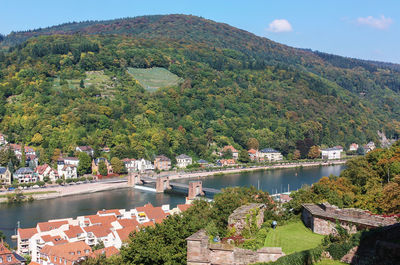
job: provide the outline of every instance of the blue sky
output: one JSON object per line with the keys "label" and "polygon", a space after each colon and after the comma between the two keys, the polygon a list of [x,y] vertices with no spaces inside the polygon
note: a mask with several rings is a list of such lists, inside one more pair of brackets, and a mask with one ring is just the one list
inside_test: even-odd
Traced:
{"label": "blue sky", "polygon": [[394,0],[288,0],[249,0],[243,1],[229,0],[203,0],[199,1],[179,0],[111,0],[71,0],[67,1],[43,0],[0,0],[0,33],[7,34],[12,31],[24,30],[50,26],[72,21],[95,20],[100,20],[154,14],[170,14],[174,13],[198,15],[219,22],[223,22],[284,44],[296,47],[307,48],[336,54],[351,57],[400,63],[400,52],[398,47],[400,42],[400,0]]}

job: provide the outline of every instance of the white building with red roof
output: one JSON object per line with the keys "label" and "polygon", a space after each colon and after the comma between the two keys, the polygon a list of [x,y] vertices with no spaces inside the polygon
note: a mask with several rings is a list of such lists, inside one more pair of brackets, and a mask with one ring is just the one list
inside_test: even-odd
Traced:
{"label": "white building with red roof", "polygon": [[39,181],[43,181],[45,177],[47,177],[53,182],[55,182],[58,178],[58,173],[55,169],[51,168],[48,164],[43,164],[45,165],[40,165],[35,168],[35,173],[37,173],[38,177],[41,180]]}

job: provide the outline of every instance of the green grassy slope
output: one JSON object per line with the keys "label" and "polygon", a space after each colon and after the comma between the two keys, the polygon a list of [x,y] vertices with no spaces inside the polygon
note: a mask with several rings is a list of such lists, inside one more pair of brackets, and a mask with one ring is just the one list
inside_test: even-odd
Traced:
{"label": "green grassy slope", "polygon": [[147,69],[140,68],[136,68],[128,67],[128,73],[132,74],[135,79],[147,90],[151,92],[155,91],[159,88],[174,86],[178,85],[182,80],[181,78],[164,68],[156,67],[151,68]]}

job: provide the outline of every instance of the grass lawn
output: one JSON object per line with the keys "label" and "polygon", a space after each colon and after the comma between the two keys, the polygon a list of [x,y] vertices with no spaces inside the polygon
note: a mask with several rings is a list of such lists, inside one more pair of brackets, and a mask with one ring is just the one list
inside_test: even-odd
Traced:
{"label": "grass lawn", "polygon": [[265,240],[264,246],[269,247],[282,247],[283,252],[288,254],[305,250],[317,247],[321,242],[324,236],[312,232],[307,228],[304,225],[301,221],[293,223],[281,226],[278,226],[275,230],[271,230]]}
{"label": "grass lawn", "polygon": [[[36,192],[27,192],[21,193],[25,196],[34,195],[40,195],[44,194],[57,193],[57,191],[38,191]],[[6,198],[7,196],[7,194],[2,194],[1,193],[0,198]],[[14,193],[9,193],[12,194]]]}
{"label": "grass lawn", "polygon": [[345,264],[347,263],[343,263],[339,261],[334,260],[324,259],[314,265],[340,265]]}
{"label": "grass lawn", "polygon": [[151,91],[156,91],[158,88],[178,85],[182,80],[181,78],[164,68],[155,67],[147,69],[139,68],[128,68],[128,73],[130,73],[146,90]]}

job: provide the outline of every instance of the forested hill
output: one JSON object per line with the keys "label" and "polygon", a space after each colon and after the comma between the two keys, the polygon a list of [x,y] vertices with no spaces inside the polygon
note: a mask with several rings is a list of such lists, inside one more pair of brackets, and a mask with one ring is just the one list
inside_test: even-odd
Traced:
{"label": "forested hill", "polygon": [[[352,142],[364,143],[370,140],[377,140],[376,130],[383,130],[389,138],[398,137],[400,130],[400,74],[397,70],[397,65],[364,61],[288,47],[233,27],[194,16],[169,15],[165,16],[149,16],[109,21],[72,23],[34,31],[13,33],[5,37],[2,43],[10,46],[8,52],[0,52],[0,130],[13,141],[32,145],[40,151],[42,161],[50,161],[55,153],[72,151],[76,145],[92,145],[98,150],[106,146],[111,148],[113,156],[150,157],[162,153],[171,156],[181,153],[211,159],[212,150],[229,143],[240,149],[247,148],[248,138],[256,138],[262,147],[274,147],[290,155],[304,139],[319,145],[347,145]],[[151,85],[163,79],[180,80],[151,92],[146,89],[146,77]],[[150,73],[144,70],[153,67],[164,68]]]}

